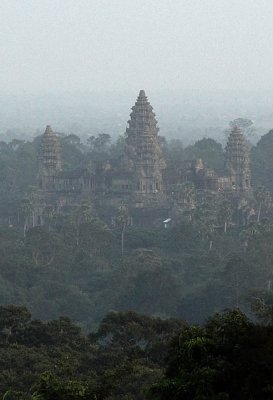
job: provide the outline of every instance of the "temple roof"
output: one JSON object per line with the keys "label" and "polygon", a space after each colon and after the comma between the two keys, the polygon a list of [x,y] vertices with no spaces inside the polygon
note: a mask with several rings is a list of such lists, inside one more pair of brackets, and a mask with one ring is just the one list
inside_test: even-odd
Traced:
{"label": "temple roof", "polygon": [[232,131],[232,133],[242,133],[242,132],[238,125],[235,125]]}
{"label": "temple roof", "polygon": [[42,136],[42,144],[45,145],[57,146],[59,144],[58,142],[58,138],[54,131],[52,129],[50,125],[47,125],[44,133]]}
{"label": "temple roof", "polygon": [[44,135],[54,135],[54,133],[50,125],[47,125],[45,130]]}
{"label": "temple roof", "polygon": [[237,125],[235,125],[232,130],[230,136],[244,137],[243,133],[239,126]]}
{"label": "temple roof", "polygon": [[[132,110],[139,111],[143,108],[145,108],[147,111],[152,112],[153,109],[149,102],[145,92],[144,90],[140,90],[139,94],[135,103],[135,106],[132,107]],[[153,115],[155,115],[154,112]]]}
{"label": "temple roof", "polygon": [[147,101],[147,97],[144,90],[140,90],[137,101]]}
{"label": "temple roof", "polygon": [[145,135],[152,136],[156,136],[159,130],[157,126],[157,121],[155,117],[155,113],[153,112],[153,108],[150,104],[148,100],[144,90],[140,90],[140,91],[134,106],[132,107],[132,111],[130,115],[130,119],[128,122],[129,126],[126,131],[128,136],[147,136]]}
{"label": "temple roof", "polygon": [[233,149],[238,148],[238,146],[243,149],[247,148],[247,142],[245,137],[241,129],[236,125],[235,125],[230,134],[228,140],[226,148],[227,151],[231,151]]}

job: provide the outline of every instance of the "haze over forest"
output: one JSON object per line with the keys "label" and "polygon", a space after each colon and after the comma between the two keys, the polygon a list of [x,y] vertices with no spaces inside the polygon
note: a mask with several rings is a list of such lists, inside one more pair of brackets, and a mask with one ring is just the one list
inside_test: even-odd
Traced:
{"label": "haze over forest", "polygon": [[238,117],[253,119],[259,135],[268,132],[273,118],[272,42],[273,32],[272,19],[273,5],[271,0],[252,1],[200,0],[153,0],[130,2],[123,0],[83,0],[79,1],[43,0],[2,0],[0,7],[1,32],[0,37],[1,62],[0,69],[0,138],[33,136],[47,124],[52,124],[56,130],[85,136],[105,132],[115,136],[124,133],[129,110],[140,88],[145,89],[155,109],[162,135],[169,137],[178,137],[188,143],[204,136],[220,137],[229,121]]}

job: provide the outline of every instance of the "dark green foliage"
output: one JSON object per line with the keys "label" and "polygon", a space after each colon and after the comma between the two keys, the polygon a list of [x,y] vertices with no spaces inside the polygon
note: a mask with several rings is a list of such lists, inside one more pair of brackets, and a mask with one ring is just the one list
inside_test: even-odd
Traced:
{"label": "dark green foliage", "polygon": [[175,334],[185,328],[183,321],[175,320],[162,320],[158,318],[152,318],[131,312],[125,313],[112,313],[104,318],[98,330],[88,336],[83,335],[79,327],[75,325],[67,318],[62,317],[56,320],[45,322],[38,320],[32,320],[29,312],[26,308],[17,306],[0,307],[0,366],[1,370],[0,379],[0,397],[6,392],[6,399],[60,399],[67,400],[90,399],[142,399],[144,391],[161,375],[169,343]]}
{"label": "dark green foliage", "polygon": [[182,320],[153,318],[132,312],[120,313],[112,312],[103,319],[98,329],[87,336],[83,335],[80,329],[67,318],[44,322],[32,319],[27,308],[16,306],[0,307],[0,369],[0,395],[2,399],[19,400],[57,400],[91,400],[141,400],[145,399],[158,400],[200,400],[222,399],[245,400],[271,400],[273,391],[272,369],[273,365],[273,325],[262,325],[253,323],[238,309],[216,314],[208,320],[204,326],[188,326]]}
{"label": "dark green foliage", "polygon": [[74,380],[61,378],[57,378],[50,374],[45,373],[41,375],[39,383],[35,389],[34,393],[32,396],[33,399],[37,398],[43,400],[51,400],[55,399],[64,400],[77,400],[86,399],[90,398],[88,392],[87,394],[88,388],[85,383],[78,380]]}
{"label": "dark green foliage", "polygon": [[272,348],[273,344],[272,326],[265,327],[253,324],[239,310],[235,310],[216,315],[208,321],[204,327],[192,326],[184,330],[173,342],[168,361],[168,366],[164,380],[153,386],[150,392],[150,399],[178,400],[219,399],[246,400],[268,400],[272,398],[273,392],[272,370],[273,366]]}
{"label": "dark green foliage", "polygon": [[204,138],[199,140],[193,145],[184,148],[182,143],[179,139],[174,139],[168,142],[164,142],[163,151],[167,164],[166,176],[167,176],[169,183],[173,183],[177,180],[181,179],[185,171],[185,161],[202,159],[207,167],[214,169],[218,172],[222,172],[224,167],[224,152],[221,144],[210,138]]}
{"label": "dark green foliage", "polygon": [[84,147],[80,142],[80,138],[75,135],[71,134],[62,138],[61,141],[62,157],[64,165],[64,169],[68,169],[68,170],[80,168],[82,167],[82,161],[84,157],[85,148]]}
{"label": "dark green foliage", "polygon": [[110,147],[111,137],[109,134],[101,133],[96,136],[90,136],[87,140],[87,144],[89,147],[88,158],[92,160],[99,161],[106,161],[109,157],[109,153]]}
{"label": "dark green foliage", "polygon": [[252,148],[252,176],[253,182],[255,186],[264,186],[268,189],[273,193],[273,184],[272,180],[273,168],[273,154],[272,150],[273,146],[273,129],[265,135],[263,135],[255,147]]}
{"label": "dark green foliage", "polygon": [[221,144],[210,138],[204,138],[197,141],[194,145],[190,146],[185,149],[185,158],[189,160],[194,159],[202,159],[208,167],[213,169],[218,172],[223,170],[224,164],[224,152]]}
{"label": "dark green foliage", "polygon": [[26,142],[18,140],[14,140],[7,144],[1,141],[0,150],[0,217],[11,216],[16,216],[21,198],[29,185],[31,185],[35,182],[37,171],[37,148],[35,142]]}
{"label": "dark green foliage", "polygon": [[[213,312],[229,307],[239,306],[250,311],[248,297],[251,290],[271,290],[273,257],[272,246],[272,224],[265,220],[239,228],[227,227],[226,233],[223,226],[212,230],[205,215],[214,211],[210,218],[217,220],[217,210],[209,206],[204,207],[201,203],[194,211],[191,222],[187,218],[172,228],[146,231],[128,227],[125,237],[123,259],[120,250],[120,233],[118,229],[111,230],[100,220],[90,214],[86,207],[77,210],[76,217],[67,217],[57,223],[53,222],[48,226],[31,228],[27,231],[26,236],[11,227],[1,227],[0,232],[0,299],[2,304],[15,303],[26,304],[37,318],[49,319],[64,315],[69,316],[86,328],[94,327],[109,310],[126,310],[130,309],[146,314],[181,317],[193,322],[200,322]],[[199,212],[198,207],[203,207],[203,213]],[[79,218],[78,211],[83,212]]]}

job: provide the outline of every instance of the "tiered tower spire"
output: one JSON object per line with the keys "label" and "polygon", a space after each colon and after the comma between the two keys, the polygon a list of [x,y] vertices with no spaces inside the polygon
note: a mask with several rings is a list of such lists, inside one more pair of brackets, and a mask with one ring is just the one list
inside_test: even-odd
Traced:
{"label": "tiered tower spire", "polygon": [[163,191],[162,171],[165,167],[165,161],[163,157],[158,134],[159,130],[153,109],[147,98],[144,90],[140,90],[139,95],[130,115],[130,119],[126,131],[126,150],[127,156],[130,160],[134,174],[133,183],[133,189],[136,195],[139,199],[139,206],[143,206],[151,203],[155,203],[157,195]]}
{"label": "tiered tower spire", "polygon": [[39,183],[41,188],[49,188],[49,186],[54,186],[54,178],[56,175],[56,173],[62,170],[62,162],[61,157],[60,146],[59,141],[56,134],[52,130],[51,126],[47,125],[44,134],[43,133],[39,154]]}
{"label": "tiered tower spire", "polygon": [[251,178],[249,152],[248,145],[245,137],[239,127],[235,126],[230,134],[226,148],[226,167],[227,171],[231,177],[232,185],[233,189],[237,191],[249,191],[251,188]]}

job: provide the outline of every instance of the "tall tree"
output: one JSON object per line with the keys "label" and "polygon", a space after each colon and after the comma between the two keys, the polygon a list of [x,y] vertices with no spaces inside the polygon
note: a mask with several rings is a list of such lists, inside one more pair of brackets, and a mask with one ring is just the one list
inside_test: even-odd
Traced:
{"label": "tall tree", "polygon": [[117,213],[117,214],[114,221],[116,226],[120,229],[121,233],[121,254],[123,258],[124,252],[124,241],[125,231],[130,222],[129,219],[129,211],[127,206],[126,205],[122,205],[118,208]]}
{"label": "tall tree", "polygon": [[20,212],[22,215],[24,219],[23,232],[25,238],[26,235],[26,230],[27,232],[29,218],[33,215],[34,209],[33,205],[30,200],[30,199],[26,197],[22,199],[20,206]]}
{"label": "tall tree", "polygon": [[232,217],[233,211],[232,203],[226,198],[222,198],[219,203],[218,210],[218,222],[224,226],[224,233],[226,233]]}
{"label": "tall tree", "polygon": [[262,210],[263,206],[266,212],[267,211],[268,211],[272,204],[272,198],[270,192],[266,187],[262,186],[258,186],[254,191],[254,196],[258,206],[257,217],[257,222],[260,222],[260,218]]}

